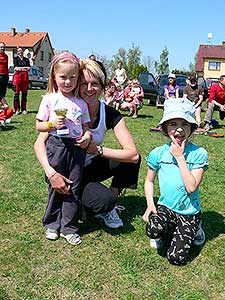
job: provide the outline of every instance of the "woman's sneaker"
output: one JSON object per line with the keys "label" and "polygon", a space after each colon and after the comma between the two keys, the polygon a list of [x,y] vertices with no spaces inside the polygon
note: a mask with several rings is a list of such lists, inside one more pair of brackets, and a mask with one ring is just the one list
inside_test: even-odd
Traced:
{"label": "woman's sneaker", "polygon": [[62,233],[60,233],[60,237],[62,237],[66,239],[68,243],[70,243],[72,245],[78,245],[82,242],[80,237],[79,235],[75,233],[73,234],[69,234],[65,235]]}
{"label": "woman's sneaker", "polygon": [[204,244],[205,240],[205,234],[202,228],[202,220],[199,225],[199,227],[197,231],[194,239],[193,244],[197,246],[202,246]]}
{"label": "woman's sneaker", "polygon": [[95,216],[96,218],[101,219],[102,219],[107,227],[115,229],[121,227],[123,227],[123,223],[118,214],[115,208],[113,210],[109,212],[96,215]]}
{"label": "woman's sneaker", "polygon": [[57,230],[53,229],[47,228],[46,233],[46,239],[53,240],[57,240],[59,238],[59,234]]}
{"label": "woman's sneaker", "polygon": [[159,249],[163,247],[164,245],[164,241],[160,238],[156,239],[150,239],[150,244],[151,248]]}

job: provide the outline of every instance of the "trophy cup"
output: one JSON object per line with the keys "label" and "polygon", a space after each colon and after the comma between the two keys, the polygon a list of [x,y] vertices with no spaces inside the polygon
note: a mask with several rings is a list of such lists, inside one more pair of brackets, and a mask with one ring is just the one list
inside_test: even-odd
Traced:
{"label": "trophy cup", "polygon": [[[56,109],[54,110],[57,116],[63,116],[65,117],[67,113],[68,110],[65,108],[58,108],[60,109]],[[58,129],[57,130],[57,134],[60,135],[68,135],[69,133],[69,128],[66,127],[68,126],[63,126],[62,128]]]}

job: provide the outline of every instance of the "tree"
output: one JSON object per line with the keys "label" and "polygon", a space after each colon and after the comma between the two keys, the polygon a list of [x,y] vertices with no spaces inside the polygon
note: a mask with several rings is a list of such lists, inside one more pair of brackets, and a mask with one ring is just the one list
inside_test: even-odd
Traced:
{"label": "tree", "polygon": [[155,61],[152,57],[148,56],[146,57],[144,57],[143,62],[144,66],[147,68],[148,72],[153,73],[155,73]]}
{"label": "tree", "polygon": [[158,74],[168,74],[169,72],[169,67],[168,58],[169,52],[166,47],[165,45],[165,47],[162,51],[160,55],[160,60],[159,62],[155,61],[155,69]]}
{"label": "tree", "polygon": [[141,51],[139,47],[132,44],[132,47],[127,51],[126,49],[122,48],[119,49],[116,55],[113,55],[113,59],[111,61],[111,66],[114,71],[117,67],[119,61],[123,62],[123,66],[126,70],[128,78],[137,78],[138,74],[143,70],[147,71],[147,68],[141,64]]}

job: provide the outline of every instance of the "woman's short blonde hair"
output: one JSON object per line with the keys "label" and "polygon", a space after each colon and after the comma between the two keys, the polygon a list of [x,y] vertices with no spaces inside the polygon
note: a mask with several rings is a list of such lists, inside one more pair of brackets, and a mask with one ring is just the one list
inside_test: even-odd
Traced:
{"label": "woman's short blonde hair", "polygon": [[[69,52],[63,52],[59,54],[54,56],[51,63],[49,74],[48,85],[47,89],[47,93],[51,93],[59,91],[55,80],[55,74],[60,65],[61,65],[65,63],[70,63],[75,65],[73,66],[77,69],[77,73],[80,78],[80,74],[79,69],[80,71],[79,62],[79,61],[75,55]],[[73,91],[74,96],[78,96],[79,86],[79,79],[78,77],[77,85]]]}
{"label": "woman's short blonde hair", "polygon": [[82,74],[84,70],[86,70],[92,73],[96,79],[100,82],[101,85],[103,90],[105,89],[106,83],[106,72],[102,63],[100,64],[99,62],[92,60],[88,58],[87,59],[81,60],[80,61],[80,74]]}

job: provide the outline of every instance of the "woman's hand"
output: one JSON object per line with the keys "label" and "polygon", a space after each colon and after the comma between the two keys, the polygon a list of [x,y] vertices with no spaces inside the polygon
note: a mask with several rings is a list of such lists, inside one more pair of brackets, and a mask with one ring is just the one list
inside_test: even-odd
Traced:
{"label": "woman's hand", "polygon": [[49,180],[52,186],[58,193],[63,194],[67,194],[67,196],[70,192],[70,184],[73,183],[73,182],[62,175],[60,173],[56,172],[53,176],[50,176]]}
{"label": "woman's hand", "polygon": [[145,222],[149,222],[149,216],[152,214],[156,214],[157,212],[155,205],[153,204],[152,206],[148,206],[145,212],[142,217],[142,218]]}
{"label": "woman's hand", "polygon": [[82,149],[86,149],[88,146],[90,142],[92,137],[90,131],[86,131],[82,137],[76,139],[75,145],[81,147]]}
{"label": "woman's hand", "polygon": [[96,144],[93,138],[91,138],[90,142],[87,148],[87,153],[90,154],[96,154],[98,153],[98,149]]}

